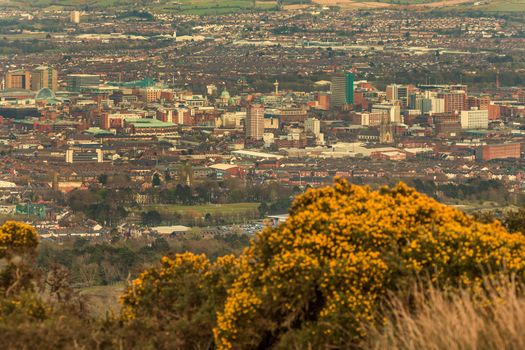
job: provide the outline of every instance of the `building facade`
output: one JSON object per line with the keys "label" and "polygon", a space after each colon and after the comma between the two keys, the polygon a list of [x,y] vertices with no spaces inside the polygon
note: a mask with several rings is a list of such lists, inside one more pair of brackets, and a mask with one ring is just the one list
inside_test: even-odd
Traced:
{"label": "building facade", "polygon": [[17,89],[30,90],[31,86],[30,82],[31,80],[31,73],[26,70],[18,70],[14,71],[6,73],[5,79],[6,89]]}
{"label": "building facade", "polygon": [[493,144],[483,145],[478,148],[476,152],[476,159],[479,161],[489,161],[495,159],[519,159],[521,156],[521,147],[520,143],[506,143],[504,144]]}
{"label": "building facade", "polygon": [[250,105],[247,110],[245,122],[245,126],[246,138],[257,140],[261,140],[263,138],[264,128],[264,107],[261,105]]}
{"label": "building facade", "polygon": [[48,88],[54,92],[58,90],[58,77],[57,70],[53,68],[44,66],[41,66],[34,69],[31,73],[31,90],[38,91],[44,88]]}
{"label": "building facade", "polygon": [[462,129],[488,129],[488,110],[470,110],[468,111],[462,111],[460,119]]}
{"label": "building facade", "polygon": [[345,105],[354,104],[354,75],[351,73],[342,73],[332,76],[331,93],[331,106],[336,107],[340,107]]}

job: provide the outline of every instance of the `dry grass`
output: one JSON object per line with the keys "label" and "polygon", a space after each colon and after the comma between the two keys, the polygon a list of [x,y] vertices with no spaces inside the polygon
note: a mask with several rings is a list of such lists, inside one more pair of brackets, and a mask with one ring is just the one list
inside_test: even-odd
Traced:
{"label": "dry grass", "polygon": [[436,289],[424,292],[418,291],[414,293],[414,299],[409,303],[395,297],[387,309],[385,320],[385,326],[377,327],[372,327],[364,347],[368,349],[439,350],[460,350],[525,349],[525,297],[516,291],[514,283],[505,283],[505,286],[490,287],[484,303],[470,292],[462,291],[451,293],[445,293]]}

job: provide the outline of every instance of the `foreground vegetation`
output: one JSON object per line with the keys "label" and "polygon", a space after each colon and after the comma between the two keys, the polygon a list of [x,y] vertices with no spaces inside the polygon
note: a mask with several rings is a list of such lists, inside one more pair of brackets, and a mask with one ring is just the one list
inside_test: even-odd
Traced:
{"label": "foreground vegetation", "polygon": [[0,285],[0,324],[7,348],[57,348],[232,349],[345,349],[384,348],[415,349],[420,348],[449,349],[510,348],[524,344],[525,336],[513,330],[521,328],[524,300],[522,289],[525,270],[525,237],[521,232],[509,233],[500,222],[490,218],[476,219],[421,194],[403,184],[375,191],[339,180],[331,187],[309,190],[294,201],[287,221],[278,227],[264,229],[239,256],[226,255],[210,261],[204,254],[182,253],[163,257],[159,265],[147,268],[127,286],[121,297],[121,310],[113,314],[95,317],[85,312],[86,304],[72,291],[68,269],[59,266],[41,276],[32,268],[38,243],[36,231],[27,225],[10,222],[0,228],[0,251],[4,262]]}

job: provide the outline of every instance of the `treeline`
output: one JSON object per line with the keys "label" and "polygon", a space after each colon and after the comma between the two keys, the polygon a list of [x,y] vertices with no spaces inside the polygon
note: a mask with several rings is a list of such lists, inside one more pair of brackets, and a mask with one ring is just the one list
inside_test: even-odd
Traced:
{"label": "treeline", "polygon": [[[512,200],[511,195],[502,181],[496,180],[470,179],[462,183],[445,183],[443,184],[428,180],[421,180],[418,179],[407,182],[417,190],[430,196],[445,201],[455,200],[466,201],[489,201],[504,204],[509,204]],[[524,202],[515,204],[525,204]]]}
{"label": "treeline", "polygon": [[[177,184],[170,180],[161,180],[158,175],[153,177],[151,188],[144,190],[139,189],[128,178],[121,175],[109,177],[104,175],[99,178],[99,183],[93,185],[88,189],[73,190],[64,200],[66,204],[77,214],[77,218],[70,219],[72,224],[87,218],[109,225],[115,225],[127,217],[132,212],[140,211],[141,205],[152,204],[175,204],[188,206],[204,204],[223,204],[248,202],[261,204],[257,213],[248,213],[250,219],[272,214],[283,213],[290,205],[293,198],[303,191],[299,188],[286,186],[275,183],[256,184],[234,179],[219,181],[206,181],[190,186],[183,184]],[[233,220],[226,220],[229,214],[210,214],[205,221],[218,224],[231,222]],[[161,214],[145,210],[143,216],[143,223],[157,222]],[[170,218],[164,218],[173,221],[184,217],[174,212]],[[193,218],[185,218],[186,223]],[[232,214],[233,219],[237,214]]]}
{"label": "treeline", "polygon": [[227,235],[215,235],[205,238],[201,237],[197,234],[167,240],[161,237],[148,239],[123,240],[117,234],[104,241],[90,240],[79,238],[68,240],[60,243],[45,241],[40,244],[37,255],[36,264],[41,271],[51,271],[56,268],[68,270],[69,281],[73,287],[80,288],[109,285],[125,282],[128,278],[136,278],[141,271],[156,264],[162,256],[190,251],[197,254],[204,254],[213,260],[223,255],[234,254],[238,255],[249,244],[249,238],[245,235],[232,233]]}

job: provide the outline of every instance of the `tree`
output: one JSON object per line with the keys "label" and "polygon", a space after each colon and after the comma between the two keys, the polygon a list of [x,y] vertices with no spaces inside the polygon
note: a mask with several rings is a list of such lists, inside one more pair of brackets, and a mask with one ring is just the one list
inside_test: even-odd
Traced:
{"label": "tree", "polygon": [[372,192],[369,188],[350,185],[344,180],[338,180],[333,187],[309,190],[294,201],[287,221],[278,227],[264,229],[240,258],[239,274],[231,287],[223,310],[219,312],[215,332],[217,349],[246,348],[296,348],[336,348],[359,343],[366,333],[363,324],[371,319],[380,302],[392,291],[407,291],[414,282],[428,277],[428,282],[443,287],[463,287],[478,290],[482,285],[482,276],[489,278],[506,266],[508,272],[523,276],[525,269],[525,236],[507,233],[499,222],[484,224],[455,209],[439,203],[402,184]]}
{"label": "tree", "polygon": [[160,176],[158,173],[155,173],[152,178],[152,186],[155,187],[159,187],[161,185],[161,181]]}
{"label": "tree", "polygon": [[506,214],[503,220],[505,227],[511,232],[520,232],[525,235],[525,209],[521,208],[516,211],[511,211]]}
{"label": "tree", "polygon": [[144,212],[141,214],[142,224],[146,226],[159,226],[162,221],[162,217],[158,211],[154,210],[151,210],[147,212]]}
{"label": "tree", "polygon": [[108,181],[108,175],[106,174],[102,174],[98,176],[98,182],[103,185],[106,185]]}

